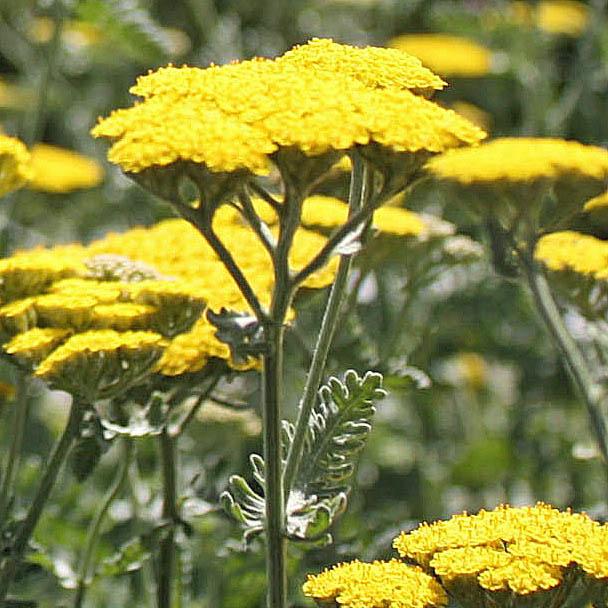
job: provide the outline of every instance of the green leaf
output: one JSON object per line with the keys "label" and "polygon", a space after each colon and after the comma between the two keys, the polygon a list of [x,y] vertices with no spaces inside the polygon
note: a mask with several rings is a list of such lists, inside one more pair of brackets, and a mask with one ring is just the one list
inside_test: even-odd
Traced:
{"label": "green leaf", "polygon": [[374,402],[383,398],[386,394],[382,387],[383,375],[368,371],[362,379],[353,369],[345,373],[343,382],[333,376],[319,391],[320,400],[313,409],[311,416],[302,459],[296,478],[294,486],[306,495],[328,496],[332,497],[339,493],[348,491],[350,478],[354,470],[357,455],[364,446],[371,428],[371,420],[375,412]]}
{"label": "green leaf", "polygon": [[[361,378],[354,370],[348,370],[342,380],[333,377],[319,391],[320,400],[313,409],[305,442],[303,458],[286,505],[287,535],[293,540],[322,546],[332,541],[328,530],[335,520],[346,508],[351,476],[355,468],[357,456],[365,445],[371,426],[371,420],[375,412],[374,402],[387,394],[382,388],[382,374],[368,372]],[[244,540],[248,540],[263,532],[265,523],[265,463],[259,455],[253,454],[250,458],[254,479],[263,491],[259,494],[240,476],[232,476],[229,481],[229,488],[221,495],[221,502],[226,512],[244,528]],[[283,453],[287,455],[289,446],[293,440],[294,426],[284,420],[283,425]]]}
{"label": "green leaf", "polygon": [[171,45],[166,33],[135,0],[83,0],[78,4],[77,15],[80,19],[98,27],[103,31],[112,47],[129,58],[142,64],[162,63],[170,53]]}

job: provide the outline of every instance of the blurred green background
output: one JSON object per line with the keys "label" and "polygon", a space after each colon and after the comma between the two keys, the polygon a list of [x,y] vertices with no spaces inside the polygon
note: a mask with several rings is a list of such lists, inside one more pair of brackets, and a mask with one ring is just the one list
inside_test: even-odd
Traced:
{"label": "blurred green background", "polygon": [[[140,224],[149,225],[172,213],[105,162],[105,146],[88,135],[98,116],[132,103],[128,90],[138,75],[168,63],[204,66],[257,55],[272,56],[312,37],[330,37],[344,43],[384,45],[402,34],[433,32],[464,37],[482,46],[487,67],[473,74],[473,52],[447,51],[436,41],[437,65],[428,64],[450,83],[435,99],[482,122],[492,135],[553,135],[605,146],[608,141],[608,38],[606,2],[561,3],[549,14],[545,3],[468,0],[139,0],[1,0],[0,5],[0,114],[2,129],[29,142],[45,142],[90,156],[103,166],[104,178],[98,186],[54,193],[27,187],[4,200],[0,212],[0,244],[5,256],[20,248],[91,239]],[[366,559],[390,556],[393,536],[421,521],[504,502],[524,504],[540,500],[588,511],[600,520],[608,516],[607,487],[584,409],[572,391],[565,371],[521,286],[499,276],[470,240],[464,242],[474,255],[453,252],[458,242],[446,236],[428,242],[374,239],[359,263],[357,292],[352,296],[329,363],[329,373],[341,374],[348,368],[383,371],[390,394],[378,407],[375,427],[360,463],[348,510],[335,529],[335,545],[322,549],[291,549],[292,605],[309,606],[297,591],[306,574],[354,557]],[[218,508],[217,500],[231,473],[247,474],[247,454],[260,450],[256,376],[250,372],[220,386],[216,399],[238,405],[233,409],[206,407],[180,444],[180,484],[191,534],[180,534],[180,574],[184,608],[249,608],[263,605],[264,573],[260,545],[243,551],[239,531]],[[128,490],[112,505],[98,552],[98,570],[86,606],[153,606],[148,535],[160,516],[159,477],[153,438],[138,440],[137,462],[130,472]],[[120,455],[112,445],[92,475],[80,483],[66,470],[35,536],[38,549],[21,579],[18,596],[35,599],[39,607],[67,606],[88,521],[109,484]],[[19,482],[17,513],[25,506],[66,413],[65,398],[34,383],[27,388],[31,409]],[[293,414],[323,309],[326,292],[300,297],[297,320],[288,337],[287,404]],[[409,208],[449,219],[460,234],[482,242],[482,231],[460,206],[430,183],[423,183],[403,201]],[[4,452],[11,438],[11,395],[2,404],[1,440]],[[325,193],[344,195],[347,175],[336,173],[319,187]],[[601,237],[608,225],[580,217],[580,227]],[[9,384],[17,382],[12,368],[3,362],[0,379]],[[453,66],[440,63],[447,53]]]}

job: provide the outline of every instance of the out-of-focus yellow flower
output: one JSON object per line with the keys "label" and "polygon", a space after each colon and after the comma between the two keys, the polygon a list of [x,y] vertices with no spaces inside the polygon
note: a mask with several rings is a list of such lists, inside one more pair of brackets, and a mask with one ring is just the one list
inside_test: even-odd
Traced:
{"label": "out-of-focus yellow flower", "polygon": [[477,106],[468,102],[462,101],[456,101],[451,104],[451,109],[468,119],[471,122],[485,131],[489,133],[492,121],[492,117],[489,113]]}
{"label": "out-of-focus yellow flower", "polygon": [[471,352],[460,352],[456,358],[456,362],[460,369],[462,378],[467,385],[473,389],[478,390],[485,386],[487,380],[488,368],[486,361],[479,353]]}
{"label": "out-of-focus yellow flower", "polygon": [[19,140],[15,138],[0,134],[0,197],[23,186],[32,174],[30,156],[24,144]]}
{"label": "out-of-focus yellow flower", "polygon": [[342,608],[431,608],[447,605],[448,599],[447,594],[437,581],[417,567],[406,564],[398,560],[392,560],[388,562],[377,561],[370,563],[356,561],[339,564],[317,575],[309,575],[303,586],[304,594],[316,600],[320,606],[338,606]]}
{"label": "out-of-focus yellow flower", "polygon": [[518,596],[534,593],[537,601],[550,599],[561,591],[560,586],[564,579],[574,580],[587,578],[604,585],[608,564],[604,550],[597,550],[607,539],[607,528],[584,515],[567,511],[561,512],[547,505],[540,503],[533,507],[518,507],[501,506],[491,511],[481,511],[475,515],[455,515],[451,519],[422,525],[413,531],[401,534],[394,542],[394,546],[402,557],[416,562],[437,576],[449,592],[458,600],[474,597],[482,590],[491,598],[506,591]]}
{"label": "out-of-focus yellow flower", "polygon": [[562,34],[575,37],[580,36],[587,26],[590,18],[589,10],[588,6],[581,2],[574,0],[541,0],[536,9],[536,23],[539,28],[551,34]]}
{"label": "out-of-focus yellow flower", "polygon": [[439,33],[422,33],[420,34],[403,34],[389,41],[389,46],[403,51],[419,58],[424,65],[443,77],[479,77],[487,75],[491,70],[492,54],[488,48],[470,39],[452,35]]}
{"label": "out-of-focus yellow flower", "polygon": [[[101,29],[93,24],[87,22],[75,20],[70,20],[64,23],[61,37],[63,42],[71,46],[78,48],[82,48],[97,44],[103,40],[103,33]],[[46,44],[52,39],[56,25],[54,19],[47,17],[38,17],[32,20],[29,31],[29,35],[32,40],[41,44]]]}
{"label": "out-of-focus yellow flower", "polygon": [[31,163],[33,175],[28,185],[29,188],[42,191],[56,193],[66,193],[74,190],[94,187],[100,184],[104,175],[103,170],[99,163],[93,159],[63,148],[40,143],[33,146],[31,152]]}
{"label": "out-of-focus yellow flower", "polygon": [[583,211],[590,212],[608,209],[608,191],[607,191],[587,201],[583,207]]}

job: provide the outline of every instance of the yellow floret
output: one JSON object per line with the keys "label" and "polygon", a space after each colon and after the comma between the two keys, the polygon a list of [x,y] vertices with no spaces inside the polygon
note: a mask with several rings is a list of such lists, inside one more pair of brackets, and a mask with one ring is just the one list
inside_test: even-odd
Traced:
{"label": "yellow floret", "polygon": [[67,149],[40,143],[33,146],[31,150],[31,156],[32,176],[28,184],[29,188],[46,192],[61,193],[66,193],[74,190],[94,187],[100,184],[103,179],[103,170],[97,161]]}
{"label": "yellow floret", "polygon": [[151,320],[156,312],[156,308],[144,304],[124,303],[117,303],[96,305],[92,310],[91,325],[100,329],[113,329],[119,331],[123,331],[135,329],[146,329],[150,327]]}
{"label": "yellow floret", "polygon": [[608,274],[608,242],[604,241],[592,236],[583,234],[573,231],[562,231],[545,235],[539,239],[535,251],[535,258],[540,261],[549,269],[553,271],[563,271],[567,270],[597,278],[605,278]]}
{"label": "yellow floret", "polygon": [[30,155],[25,146],[20,140],[1,134],[0,135],[0,197],[23,186],[27,180],[29,180],[32,174]]}
{"label": "yellow floret", "polygon": [[487,75],[491,67],[492,54],[490,50],[476,42],[466,38],[447,34],[435,33],[428,33],[424,34],[404,34],[393,39],[389,42],[389,46],[406,52],[419,58],[425,66],[444,77],[478,77]]}
{"label": "yellow floret", "polygon": [[429,608],[447,605],[447,595],[437,581],[417,567],[411,566],[397,560],[386,562],[377,561],[370,563],[355,561],[337,565],[317,575],[309,575],[303,586],[304,594],[323,604],[333,602],[342,608]]}

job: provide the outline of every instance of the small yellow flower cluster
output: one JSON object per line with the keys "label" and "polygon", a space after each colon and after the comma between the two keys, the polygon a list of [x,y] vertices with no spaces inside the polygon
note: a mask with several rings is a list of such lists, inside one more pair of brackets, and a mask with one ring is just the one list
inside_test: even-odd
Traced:
{"label": "small yellow flower cluster", "polygon": [[535,252],[535,258],[543,263],[551,271],[571,271],[597,279],[608,279],[608,242],[604,241],[592,236],[583,234],[573,231],[561,231],[545,235],[539,239]]}
{"label": "small yellow flower cluster", "polygon": [[108,158],[127,172],[138,173],[153,167],[164,167],[180,161],[189,161],[217,173],[244,170],[263,175],[270,170],[271,155],[279,150],[296,149],[310,157],[370,144],[379,145],[393,152],[418,152],[437,153],[454,146],[478,143],[486,134],[453,111],[444,109],[419,95],[442,87],[444,83],[413,57],[392,49],[350,47],[327,40],[315,40],[296,48],[275,60],[256,59],[208,69],[167,67],[140,78],[131,91],[145,99],[131,108],[115,111],[92,130],[93,135],[114,140]]}
{"label": "small yellow flower cluster", "polygon": [[30,156],[24,144],[17,139],[0,134],[0,197],[8,193],[21,187],[30,179],[32,172],[30,164]]}
{"label": "small yellow flower cluster", "polygon": [[541,0],[536,7],[536,23],[539,28],[550,34],[563,34],[569,36],[576,37],[581,35],[587,27],[590,19],[589,7],[582,2],[574,0]]}
{"label": "small yellow flower cluster", "polygon": [[600,581],[604,585],[608,566],[608,555],[605,543],[608,538],[606,526],[593,521],[586,515],[568,511],[562,512],[545,504],[540,503],[533,507],[516,508],[501,506],[491,511],[481,511],[475,515],[462,514],[430,525],[424,524],[412,532],[402,534],[393,542],[401,557],[412,560],[438,576],[446,588],[457,597],[462,594],[473,594],[475,589],[498,593],[506,591],[521,595],[553,590],[560,585],[567,572],[573,575],[581,570],[592,581]]}
{"label": "small yellow flower cluster", "polygon": [[489,49],[472,40],[458,36],[440,33],[424,33],[422,34],[403,34],[389,41],[389,46],[407,53],[419,58],[425,66],[444,77],[481,77],[487,75],[491,70],[492,54]]}
{"label": "small yellow flower cluster", "polygon": [[440,179],[466,184],[510,183],[514,184],[541,181],[553,181],[570,175],[583,181],[587,180],[601,184],[608,178],[608,150],[594,146],[584,145],[578,142],[561,140],[556,138],[523,138],[499,138],[477,147],[451,151],[430,160],[426,166],[429,172]]}
{"label": "small yellow flower cluster", "polygon": [[95,160],[69,150],[46,144],[39,143],[34,145],[31,150],[31,164],[32,176],[28,184],[28,188],[45,192],[60,193],[66,193],[78,189],[95,187],[100,184],[103,179],[103,171],[101,167]]}
{"label": "small yellow flower cluster", "polygon": [[321,605],[335,605],[345,608],[429,608],[447,605],[447,595],[439,583],[420,568],[406,564],[397,560],[386,562],[376,561],[372,563],[365,563],[357,561],[337,565],[317,575],[309,575],[303,589],[305,595],[314,599]]}

